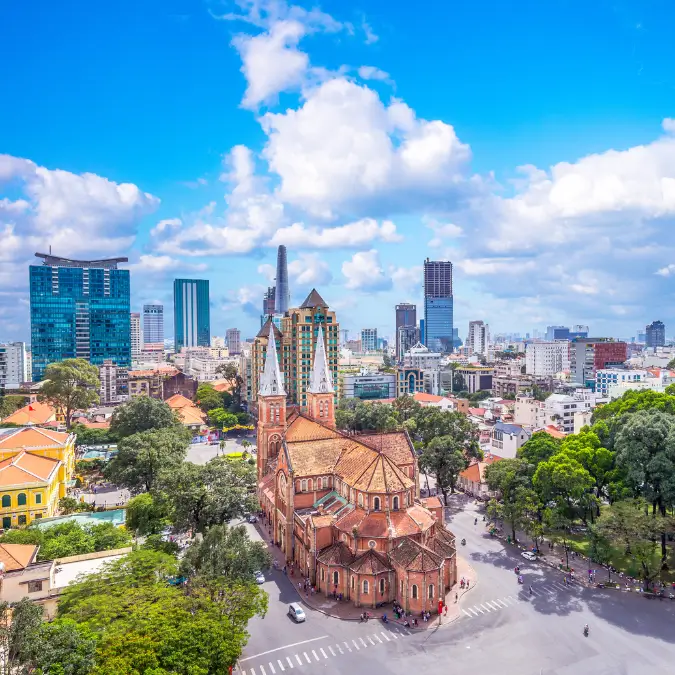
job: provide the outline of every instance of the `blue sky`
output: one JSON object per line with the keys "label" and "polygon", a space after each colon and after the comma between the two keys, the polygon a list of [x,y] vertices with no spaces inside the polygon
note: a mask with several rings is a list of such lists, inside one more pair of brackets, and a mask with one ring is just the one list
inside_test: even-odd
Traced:
{"label": "blue sky", "polygon": [[201,0],[119,1],[112,5],[66,0],[62,3],[27,0],[0,8],[0,56],[4,64],[0,118],[0,289],[0,339],[28,339],[27,268],[33,252],[49,246],[63,256],[128,255],[131,262],[134,309],[148,301],[163,301],[169,309],[174,276],[211,279],[213,333],[235,325],[252,336],[278,242],[288,245],[294,301],[316,285],[350,331],[369,325],[389,335],[396,302],[421,300],[421,263],[426,256],[455,262],[456,323],[462,336],[470,319],[486,319],[494,330],[525,331],[561,323],[589,323],[594,333],[634,336],[638,327],[659,317],[673,327],[675,179],[675,43],[672,39],[675,10],[669,2],[551,1],[448,3],[336,2],[288,4],[279,0],[208,2]]}

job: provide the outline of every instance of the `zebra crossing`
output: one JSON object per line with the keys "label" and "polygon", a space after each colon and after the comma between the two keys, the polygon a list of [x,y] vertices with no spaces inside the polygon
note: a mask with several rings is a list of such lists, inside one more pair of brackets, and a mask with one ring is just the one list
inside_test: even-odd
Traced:
{"label": "zebra crossing", "polygon": [[[258,663],[249,666],[247,662],[249,659],[243,659],[233,672],[239,675],[278,675],[285,672],[308,667],[326,660],[354,653],[389,643],[403,638],[412,633],[403,627],[393,626],[390,631],[381,631],[334,643],[302,649],[291,655],[284,655],[277,658],[260,659]],[[251,657],[252,659],[259,660],[255,657]]]}
{"label": "zebra crossing", "polygon": [[519,603],[536,597],[545,598],[554,596],[564,592],[569,593],[582,586],[574,581],[566,583],[555,581],[548,581],[550,582],[531,585],[532,591],[530,595],[528,584],[522,587],[517,597],[510,595],[476,604],[471,607],[462,607],[462,616],[469,619],[506,609]]}

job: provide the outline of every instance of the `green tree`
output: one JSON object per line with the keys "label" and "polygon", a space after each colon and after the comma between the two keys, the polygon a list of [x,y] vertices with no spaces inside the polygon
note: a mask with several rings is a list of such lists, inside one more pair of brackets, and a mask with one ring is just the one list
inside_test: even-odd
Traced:
{"label": "green tree", "polygon": [[454,446],[462,451],[466,456],[482,459],[482,454],[478,442],[478,429],[464,414],[452,411],[444,411],[430,407],[422,409],[417,417],[417,430],[416,434],[424,448],[434,439],[444,436],[452,438]]}
{"label": "green tree", "polygon": [[403,423],[409,420],[415,420],[422,410],[422,406],[410,395],[405,395],[394,399],[392,405],[399,420]]}
{"label": "green tree", "polygon": [[124,438],[119,442],[117,455],[109,462],[104,471],[106,478],[118,485],[126,487],[133,492],[150,491],[158,484],[160,474],[173,472],[178,470],[186,456],[190,437],[183,428],[174,428],[157,429],[140,432]]}
{"label": "green tree", "polygon": [[419,465],[421,470],[434,476],[438,488],[442,492],[446,505],[448,497],[448,490],[453,493],[459,473],[469,465],[464,453],[462,439],[449,435],[432,439],[424,449],[419,459]]}
{"label": "green tree", "polygon": [[204,413],[208,413],[214,409],[222,409],[224,404],[223,397],[210,383],[203,383],[198,386],[194,400]]}
{"label": "green tree", "polygon": [[607,420],[610,424],[620,424],[624,415],[648,409],[654,409],[671,415],[675,414],[675,396],[650,390],[628,390],[619,398],[615,399],[610,402],[595,409],[593,413],[593,421],[594,425],[598,420]]}
{"label": "green tree", "polygon": [[536,502],[536,497],[531,486],[530,467],[526,461],[517,458],[515,459],[505,459],[495,462],[487,467],[485,471],[485,479],[490,490],[499,494],[499,501],[493,505],[492,512],[510,526],[513,541],[517,541],[517,529],[526,526],[528,513],[533,509]]}
{"label": "green tree", "polygon": [[338,406],[336,413],[336,425],[341,429],[348,431],[376,431],[381,432],[395,430],[398,425],[398,417],[394,408],[390,405],[377,402],[367,403],[357,399],[343,399]]}
{"label": "green tree", "polygon": [[132,399],[116,408],[112,416],[110,428],[110,434],[119,439],[123,439],[141,432],[166,429],[181,428],[181,424],[174,412],[166,403],[146,396],[139,396]]}
{"label": "green tree", "polygon": [[208,414],[211,424],[224,428],[231,428],[239,423],[238,416],[221,408],[211,409]]}
{"label": "green tree", "polygon": [[210,580],[224,576],[231,579],[254,583],[256,571],[268,569],[273,559],[262,541],[254,542],[250,540],[244,526],[230,527],[224,524],[211,527],[201,540],[190,545],[181,561],[180,570],[185,577],[199,577],[203,580]]}
{"label": "green tree", "polygon": [[125,526],[137,536],[146,536],[160,533],[170,524],[168,504],[162,496],[149,493],[142,493],[132,498],[127,504]]}
{"label": "green tree", "polygon": [[0,602],[0,652],[2,656],[0,663],[0,674],[5,675],[13,675],[17,673],[29,673],[30,654],[33,637],[40,626],[42,621],[43,608],[27,598],[23,598],[18,602],[12,605],[4,601]]}
{"label": "green tree", "polygon": [[64,497],[59,500],[58,504],[58,508],[61,513],[65,515],[71,514],[76,511],[79,502],[75,499],[71,497]]}
{"label": "green tree", "polygon": [[527,462],[535,468],[541,463],[548,460],[560,450],[561,444],[559,439],[554,438],[545,431],[541,431],[533,433],[530,439],[517,450],[517,457]]}
{"label": "green tree", "polygon": [[71,432],[76,434],[76,446],[106,445],[115,441],[111,436],[108,429],[91,428],[79,423],[72,425]]}
{"label": "green tree", "polygon": [[244,462],[232,462],[223,457],[216,457],[201,467],[186,461],[175,471],[165,476],[164,491],[171,505],[172,520],[176,529],[182,532],[190,530],[204,533],[211,526],[227,523],[232,519],[254,510],[258,507],[255,496],[256,480],[256,472],[254,467]]}
{"label": "green tree", "polygon": [[[665,517],[668,509],[672,509],[675,504],[675,416],[658,409],[643,409],[626,417],[617,434],[615,443],[617,466],[625,470],[627,484],[632,488],[634,495],[643,497],[652,507],[652,511]],[[661,533],[662,560],[665,566],[667,553],[666,546],[666,531]]]}
{"label": "green tree", "polygon": [[7,395],[0,398],[0,420],[4,419],[12,414],[23,406],[25,401],[25,397],[18,395]]}
{"label": "green tree", "polygon": [[234,413],[241,410],[243,380],[239,373],[237,366],[233,363],[225,363],[220,365],[216,369],[216,373],[222,377],[229,384],[233,399],[232,408]]}
{"label": "green tree", "polygon": [[43,379],[44,383],[38,395],[38,400],[48,403],[64,415],[67,430],[71,428],[73,415],[76,411],[85,410],[99,402],[98,389],[100,385],[98,369],[84,359],[66,359],[62,361],[49,364],[45,370]]}

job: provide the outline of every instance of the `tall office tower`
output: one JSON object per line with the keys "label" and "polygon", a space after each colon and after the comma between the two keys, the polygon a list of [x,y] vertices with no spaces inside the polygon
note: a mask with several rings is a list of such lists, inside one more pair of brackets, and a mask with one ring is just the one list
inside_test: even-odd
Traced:
{"label": "tall office tower", "polygon": [[13,343],[0,344],[0,395],[4,390],[17,389],[22,383],[27,381],[27,364],[25,343],[21,342],[11,342]]}
{"label": "tall office tower", "polygon": [[269,316],[275,314],[275,304],[276,286],[268,287],[263,296],[262,312],[261,317],[261,326],[265,324]]}
{"label": "tall office tower", "polygon": [[377,350],[377,341],[378,343],[377,334],[377,328],[365,328],[361,330],[361,343],[363,352],[373,352]]}
{"label": "tall office tower", "polygon": [[328,306],[314,288],[299,308],[289,308],[287,315],[283,317],[281,331],[270,316],[254,340],[251,356],[251,400],[257,400],[260,379],[264,368],[267,345],[270,333],[270,323],[279,347],[278,354],[285,389],[290,403],[294,403],[306,408],[319,326],[323,328],[327,361],[334,382],[338,381],[337,376],[339,353],[339,341],[340,329],[335,313],[329,310]]}
{"label": "tall office tower", "polygon": [[469,355],[478,354],[486,357],[488,353],[489,337],[489,326],[481,320],[469,322],[469,329],[467,339],[465,346],[469,351]]}
{"label": "tall office tower", "polygon": [[128,270],[118,269],[118,263],[128,262],[127,257],[86,261],[68,259],[36,252],[36,257],[43,259],[43,265],[30,265],[31,344],[33,381],[40,381],[48,364],[68,358],[83,358],[98,366],[108,358],[122,368],[131,366],[130,318],[130,275]]}
{"label": "tall office tower", "polygon": [[288,279],[287,254],[286,248],[283,244],[278,247],[277,259],[276,280],[275,313],[284,314],[289,310],[290,295]]}
{"label": "tall office tower", "polygon": [[396,349],[397,359],[402,360],[406,352],[407,352],[414,346],[420,342],[420,330],[415,324],[410,326],[400,326],[397,332]]}
{"label": "tall office tower", "polygon": [[230,356],[234,355],[238,355],[241,351],[241,333],[239,329],[235,328],[231,328],[226,330],[226,345],[228,349]]}
{"label": "tall office tower", "polygon": [[210,317],[209,294],[209,280],[202,280],[176,279],[174,283],[174,328],[175,350],[178,354],[183,347],[210,347]]}
{"label": "tall office tower", "polygon": [[452,263],[448,261],[430,261],[428,257],[424,263],[424,338],[423,343],[433,352],[448,353],[453,351],[453,298],[452,275]]}
{"label": "tall office tower", "polygon": [[399,352],[399,338],[398,340],[399,330],[403,327],[417,327],[416,305],[407,303],[397,304],[395,308],[396,312],[396,323],[395,327],[396,343],[396,358],[402,358],[402,353]]}
{"label": "tall office tower", "polygon": [[130,328],[131,350],[132,361],[140,358],[143,341],[141,331],[141,315],[137,312],[132,312],[130,315]]}
{"label": "tall office tower", "polygon": [[665,326],[663,322],[659,320],[657,320],[646,326],[645,333],[646,337],[645,341],[646,347],[651,348],[661,347],[665,346]]}
{"label": "tall office tower", "polygon": [[164,347],[164,309],[162,304],[145,304],[143,307],[143,349],[153,351],[163,351]]}

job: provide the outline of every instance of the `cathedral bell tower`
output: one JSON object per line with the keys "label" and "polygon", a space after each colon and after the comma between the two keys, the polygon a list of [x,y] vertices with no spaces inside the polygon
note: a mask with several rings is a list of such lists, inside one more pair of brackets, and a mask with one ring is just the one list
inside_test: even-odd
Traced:
{"label": "cathedral bell tower", "polygon": [[277,357],[275,331],[275,327],[270,317],[269,322],[269,334],[264,371],[260,381],[258,397],[257,457],[257,468],[259,480],[273,469],[276,459],[281,448],[283,434],[286,428],[286,395]]}
{"label": "cathedral bell tower", "polygon": [[307,398],[308,412],[310,417],[330,427],[335,428],[334,390],[331,372],[327,360],[323,329],[319,325],[315,351],[313,369]]}

